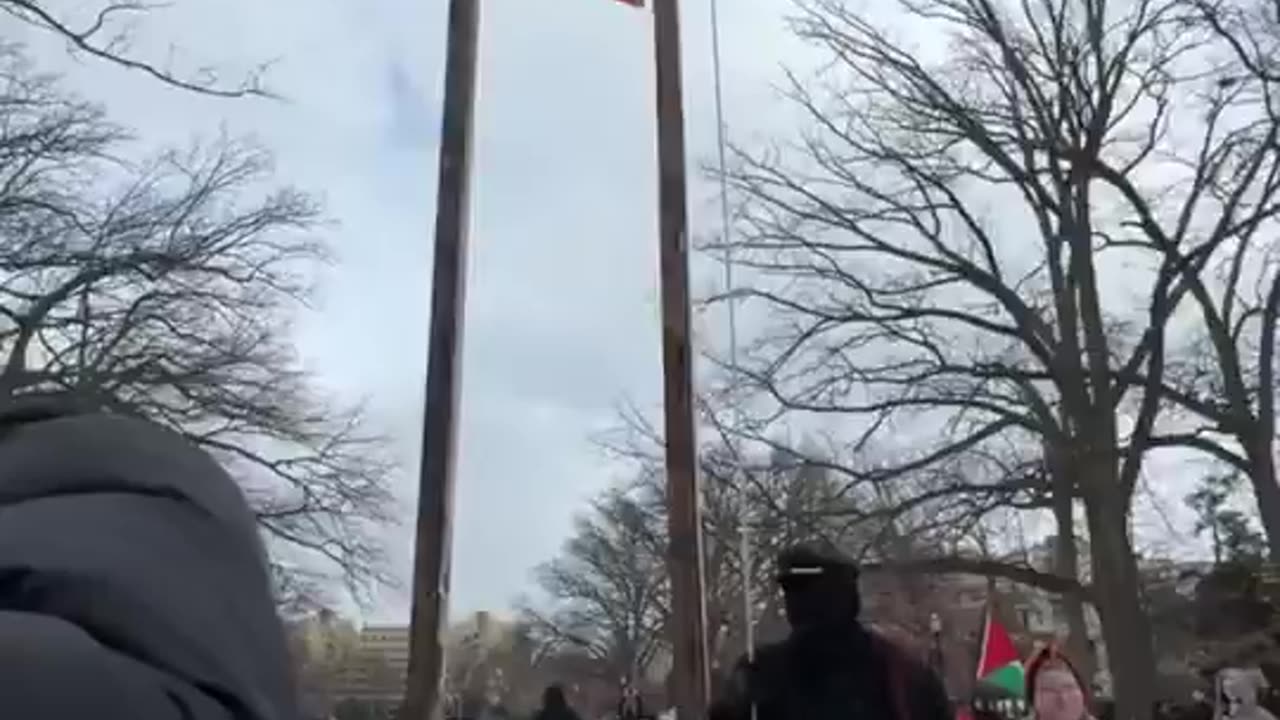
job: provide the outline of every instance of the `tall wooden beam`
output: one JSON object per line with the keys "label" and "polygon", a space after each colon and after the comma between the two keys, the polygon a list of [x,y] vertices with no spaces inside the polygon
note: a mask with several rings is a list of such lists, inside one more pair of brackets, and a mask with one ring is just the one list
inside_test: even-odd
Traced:
{"label": "tall wooden beam", "polygon": [[669,629],[674,656],[674,697],[679,720],[700,720],[705,717],[708,701],[709,681],[697,449],[693,382],[693,359],[690,308],[686,162],[678,0],[653,0],[658,136],[660,257],[667,492],[669,508],[669,570],[672,584],[673,614]]}
{"label": "tall wooden beam", "polygon": [[480,0],[449,0],[444,105],[439,157],[427,372],[416,525],[408,676],[404,705],[400,717],[406,720],[434,720],[440,717],[444,670],[442,640],[447,622],[451,556],[453,496],[465,296],[466,263],[470,214],[470,183],[480,9]]}

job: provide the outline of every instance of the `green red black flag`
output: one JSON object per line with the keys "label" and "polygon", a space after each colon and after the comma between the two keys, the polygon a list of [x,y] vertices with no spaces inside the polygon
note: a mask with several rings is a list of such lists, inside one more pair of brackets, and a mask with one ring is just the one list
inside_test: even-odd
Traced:
{"label": "green red black flag", "polygon": [[994,615],[992,608],[988,607],[983,635],[981,652],[977,672],[979,682],[1000,688],[1015,697],[1024,697],[1025,676],[1021,659],[1006,629]]}

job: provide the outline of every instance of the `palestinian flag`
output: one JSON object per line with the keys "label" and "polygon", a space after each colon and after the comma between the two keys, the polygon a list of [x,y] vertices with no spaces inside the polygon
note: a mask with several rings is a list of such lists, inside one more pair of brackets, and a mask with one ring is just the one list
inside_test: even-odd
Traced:
{"label": "palestinian flag", "polygon": [[1005,691],[1014,697],[1020,698],[1024,696],[1025,684],[1024,669],[1019,655],[1006,629],[994,616],[993,612],[988,608],[977,672],[978,681]]}

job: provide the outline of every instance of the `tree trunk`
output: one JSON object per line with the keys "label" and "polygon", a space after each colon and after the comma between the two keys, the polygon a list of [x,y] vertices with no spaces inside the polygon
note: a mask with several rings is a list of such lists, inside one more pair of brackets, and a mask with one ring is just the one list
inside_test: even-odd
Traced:
{"label": "tree trunk", "polygon": [[[1099,485],[1102,491],[1086,499],[1086,515],[1089,530],[1093,580],[1116,704],[1115,720],[1145,720],[1150,717],[1155,699],[1155,678],[1156,660],[1152,642],[1150,622],[1141,604],[1137,565],[1128,529],[1128,502],[1114,494],[1118,484],[1104,480]],[[1114,467],[1103,467],[1096,470],[1114,477]]]}
{"label": "tree trunk", "polygon": [[[1074,476],[1062,461],[1062,454],[1047,447],[1046,452],[1052,489],[1053,510],[1057,527],[1053,563],[1054,575],[1079,579],[1079,553],[1074,524],[1074,500],[1076,494]],[[1067,652],[1087,680],[1092,681],[1096,671],[1096,659],[1090,644],[1083,600],[1079,594],[1065,593],[1059,597],[1068,624]]]}
{"label": "tree trunk", "polygon": [[1261,442],[1255,441],[1248,452],[1250,467],[1249,479],[1252,485],[1261,520],[1266,537],[1269,557],[1272,562],[1280,562],[1280,486],[1277,482],[1275,458],[1272,450],[1270,438],[1264,438]]}

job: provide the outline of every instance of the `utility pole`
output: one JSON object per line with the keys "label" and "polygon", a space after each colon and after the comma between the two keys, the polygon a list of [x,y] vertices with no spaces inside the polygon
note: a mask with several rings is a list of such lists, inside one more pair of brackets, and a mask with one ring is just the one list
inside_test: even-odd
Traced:
{"label": "utility pole", "polygon": [[410,648],[406,694],[400,717],[404,720],[434,720],[440,717],[444,670],[442,638],[447,620],[451,553],[453,495],[465,295],[466,261],[470,214],[470,176],[481,0],[449,0],[444,102],[439,160],[427,371],[414,556]]}
{"label": "utility pole", "polygon": [[672,585],[673,615],[669,629],[673,650],[674,695],[678,720],[702,720],[710,700],[705,601],[703,590],[703,563],[694,400],[692,386],[693,358],[690,307],[685,151],[678,0],[653,0],[659,181],[659,212],[664,394],[669,546],[668,561]]}

